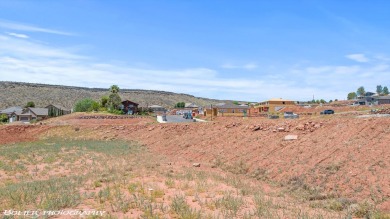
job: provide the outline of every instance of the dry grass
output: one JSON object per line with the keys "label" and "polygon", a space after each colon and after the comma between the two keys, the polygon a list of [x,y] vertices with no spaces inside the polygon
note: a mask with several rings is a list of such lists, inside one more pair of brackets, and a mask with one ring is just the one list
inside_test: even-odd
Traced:
{"label": "dry grass", "polygon": [[[334,198],[333,202],[327,200],[327,205],[309,207],[310,201],[303,202],[289,197],[289,193],[278,194],[266,193],[262,187],[260,181],[244,175],[246,167],[244,163],[238,163],[238,169],[205,171],[179,165],[168,165],[166,161],[160,157],[152,154],[145,148],[134,142],[116,141],[97,141],[49,139],[42,141],[4,145],[0,146],[0,209],[14,209],[21,210],[34,209],[49,210],[72,209],[93,209],[106,211],[105,218],[237,218],[344,218],[348,213],[345,206],[350,204]],[[387,218],[373,211],[371,204],[361,204],[354,211],[354,216],[374,216],[378,218]],[[291,179],[291,185],[295,186],[295,191],[305,190],[305,183],[299,178]]]}

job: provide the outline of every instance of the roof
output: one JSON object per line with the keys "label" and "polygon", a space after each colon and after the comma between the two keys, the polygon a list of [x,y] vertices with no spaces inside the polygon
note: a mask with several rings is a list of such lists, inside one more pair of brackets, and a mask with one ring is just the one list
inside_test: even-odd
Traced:
{"label": "roof", "polygon": [[19,115],[17,116],[26,115],[32,115],[30,111],[25,113],[23,113],[23,110],[19,110],[14,112],[11,114]]}
{"label": "roof", "polygon": [[[224,104],[219,104],[213,105],[213,108],[228,109],[247,109],[250,107],[246,105],[245,106],[233,104],[234,103],[222,103]],[[210,106],[206,107],[210,109],[212,107]]]}
{"label": "roof", "polygon": [[29,108],[31,107],[27,108],[36,115],[39,116],[47,116],[48,114],[48,109],[46,108]]}
{"label": "roof", "polygon": [[12,106],[14,107],[10,107],[3,110],[0,110],[0,113],[5,114],[10,114],[16,111],[22,110],[22,107],[16,106]]}
{"label": "roof", "polygon": [[53,106],[58,109],[66,111],[70,111],[70,110],[60,105],[52,104],[49,105],[44,108],[48,108],[49,106]]}
{"label": "roof", "polygon": [[197,108],[198,106],[196,104],[192,103],[185,103],[185,108]]}
{"label": "roof", "polygon": [[129,100],[125,100],[121,102],[122,104],[126,102],[128,102],[132,103],[136,105],[140,105],[139,104]]}
{"label": "roof", "polygon": [[388,96],[382,96],[372,97],[375,99],[382,99],[386,100],[390,99],[390,95],[386,95]]}

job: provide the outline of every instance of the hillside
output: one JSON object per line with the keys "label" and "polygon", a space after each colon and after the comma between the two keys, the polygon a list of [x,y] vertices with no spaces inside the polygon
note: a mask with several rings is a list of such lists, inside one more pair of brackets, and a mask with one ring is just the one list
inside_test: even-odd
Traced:
{"label": "hillside", "polygon": [[[90,88],[69,86],[53,85],[29,83],[17,82],[8,82],[0,81],[0,109],[12,106],[24,106],[27,102],[32,101],[35,103],[37,107],[44,107],[50,104],[58,104],[71,109],[78,100],[86,98],[91,98],[95,100],[100,100],[101,97],[108,94],[108,88]],[[182,94],[170,92],[149,90],[127,89],[121,89],[120,94],[121,98],[130,100],[138,103],[142,106],[151,105],[161,105],[165,107],[171,107],[178,102],[189,102],[194,103],[200,106],[222,102],[221,100],[202,98],[186,94]]]}
{"label": "hillside", "polygon": [[[302,117],[294,120],[251,117],[244,119],[240,117],[217,117],[208,122],[170,123],[156,123],[153,117],[118,119],[83,119],[97,113],[74,113],[69,115],[48,119],[41,123],[0,125],[0,201],[0,209],[12,209],[18,206],[31,206],[40,210],[41,203],[57,203],[58,197],[65,197],[70,205],[52,205],[62,209],[93,209],[97,206],[118,218],[139,218],[143,215],[159,215],[168,218],[369,218],[389,218],[390,208],[390,152],[387,145],[390,140],[390,117],[376,117],[368,114],[359,118],[353,113]],[[180,203],[188,210],[179,217],[175,215]],[[151,204],[162,207],[147,208]]]}

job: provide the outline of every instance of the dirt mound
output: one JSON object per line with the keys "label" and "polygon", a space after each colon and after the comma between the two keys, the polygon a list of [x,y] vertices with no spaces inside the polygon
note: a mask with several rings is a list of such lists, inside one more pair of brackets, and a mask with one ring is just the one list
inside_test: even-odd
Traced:
{"label": "dirt mound", "polygon": [[[86,139],[95,139],[104,140],[119,139],[136,140],[149,147],[152,152],[165,156],[173,162],[191,161],[200,163],[207,166],[217,166],[238,174],[245,174],[259,179],[276,182],[289,188],[298,188],[308,193],[309,200],[314,200],[326,197],[334,197],[343,198],[351,201],[372,200],[380,204],[380,208],[390,212],[390,152],[389,148],[390,136],[390,118],[356,118],[340,116],[302,118],[293,120],[271,120],[264,118],[217,118],[213,121],[205,123],[177,124],[158,124],[149,119],[119,120],[77,119],[77,115],[54,119],[49,121],[51,129],[34,126],[23,129],[19,127],[0,129],[1,135],[6,134],[12,139],[21,137],[26,139],[33,138],[39,133],[43,137],[59,136]],[[53,126],[62,121],[66,126]],[[294,137],[286,140],[287,134]],[[14,136],[13,131],[19,133]],[[79,126],[79,130],[74,129]]]}
{"label": "dirt mound", "polygon": [[4,144],[11,143],[19,142],[32,141],[37,140],[39,135],[48,130],[49,127],[41,125],[3,125],[5,126],[0,126],[0,144]]}
{"label": "dirt mound", "polygon": [[[248,174],[262,173],[259,177],[289,185],[294,178],[299,178],[302,187],[314,189],[316,193],[334,195],[353,200],[360,200],[372,197],[385,202],[383,208],[390,210],[388,201],[383,201],[390,199],[390,171],[390,153],[388,149],[388,143],[390,139],[390,119],[355,119],[347,118],[306,120],[280,121],[271,121],[264,119],[257,119],[232,122],[225,118],[211,123],[187,125],[172,124],[148,126],[137,130],[132,127],[125,128],[124,134],[126,138],[139,140],[158,153],[177,159],[183,159],[211,163],[218,159],[226,168],[238,166],[243,163]],[[293,134],[298,136],[298,140],[285,141],[286,134]],[[117,137],[122,138],[122,132]]]}

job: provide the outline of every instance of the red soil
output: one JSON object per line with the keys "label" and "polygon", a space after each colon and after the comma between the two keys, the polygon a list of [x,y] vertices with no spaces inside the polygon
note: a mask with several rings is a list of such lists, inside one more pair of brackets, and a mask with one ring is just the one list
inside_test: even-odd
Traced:
{"label": "red soil", "polygon": [[0,126],[0,144],[3,144],[19,142],[24,142],[37,140],[41,134],[48,130],[49,126],[35,125],[30,125],[18,124],[16,125],[6,125]]}
{"label": "red soil", "polygon": [[[295,120],[271,120],[264,118],[218,118],[214,121],[205,123],[171,124],[155,124],[152,119],[106,120],[90,120],[86,121],[77,119],[78,114],[50,120],[44,126],[25,126],[26,128],[6,126],[0,127],[1,143],[5,143],[22,140],[34,140],[38,134],[42,137],[51,136],[63,136],[79,138],[89,138],[106,140],[115,138],[132,140],[136,140],[147,146],[154,152],[165,156],[174,162],[198,162],[210,167],[217,158],[227,165],[235,165],[242,161],[248,167],[250,175],[257,171],[263,172],[263,178],[284,184],[298,178],[307,185],[318,188],[323,194],[334,194],[338,196],[360,201],[364,199],[372,199],[381,200],[380,209],[390,212],[390,118],[360,118],[341,116],[308,117]],[[299,135],[297,140],[285,141],[284,137],[289,134]],[[75,127],[80,127],[79,131],[75,131]],[[8,136],[3,140],[4,133]]]}

